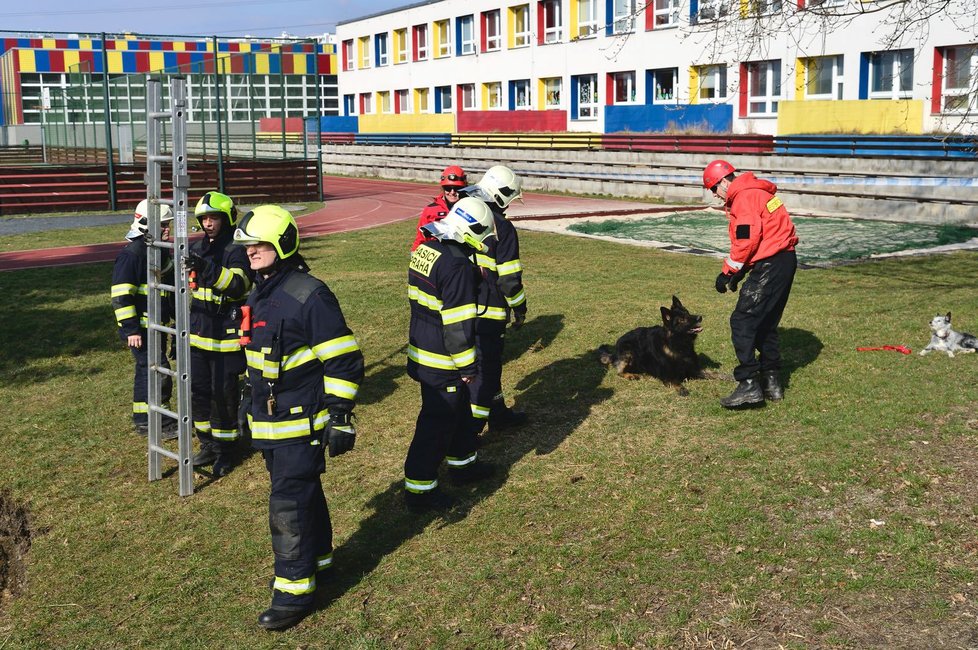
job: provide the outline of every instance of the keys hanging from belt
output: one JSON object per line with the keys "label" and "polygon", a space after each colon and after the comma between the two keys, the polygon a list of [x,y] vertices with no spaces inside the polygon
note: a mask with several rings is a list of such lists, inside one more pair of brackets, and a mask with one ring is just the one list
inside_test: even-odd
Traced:
{"label": "keys hanging from belt", "polygon": [[269,396],[266,402],[267,414],[272,417],[275,413],[276,403],[276,399],[273,391],[274,389],[274,382],[268,382],[269,392]]}

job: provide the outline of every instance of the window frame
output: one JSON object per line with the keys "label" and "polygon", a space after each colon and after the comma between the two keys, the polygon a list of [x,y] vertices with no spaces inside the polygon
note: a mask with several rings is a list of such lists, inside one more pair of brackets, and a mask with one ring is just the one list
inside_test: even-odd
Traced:
{"label": "window frame", "polygon": [[[521,111],[522,110],[533,110],[531,79],[519,79],[510,81],[510,90],[512,94],[512,100],[513,110]],[[524,92],[522,102],[520,92],[522,89]]]}
{"label": "window frame", "polygon": [[[501,13],[500,9],[495,9],[489,11],[483,12],[486,36],[484,46],[486,52],[497,51],[502,50],[503,36],[501,26]],[[494,28],[495,33],[491,33],[491,28]]]}
{"label": "window frame", "polygon": [[415,56],[414,61],[424,61],[429,59],[429,51],[430,45],[428,35],[428,23],[412,26],[412,37],[415,47],[413,51]]}
{"label": "window frame", "polygon": [[[388,35],[385,31],[384,33],[375,34],[375,43],[377,66],[380,67],[390,65],[390,52]],[[381,52],[381,45],[383,45],[383,52]]]}
{"label": "window frame", "polygon": [[[868,99],[890,100],[913,99],[913,84],[914,50],[909,48],[897,49],[870,53],[868,65]],[[873,90],[876,85],[878,71],[882,67],[880,60],[884,58],[892,58],[893,69],[899,63],[899,71],[890,72],[890,90]],[[909,69],[910,77],[905,90],[902,83],[905,67]],[[909,61],[909,66],[905,66],[906,62],[902,59]]]}
{"label": "window frame", "polygon": [[369,36],[359,38],[360,47],[361,45],[360,58],[360,69],[368,69],[373,67],[373,60],[372,55],[373,49],[372,44],[373,38]]}
{"label": "window frame", "polygon": [[[612,34],[616,35],[634,33],[636,26],[637,4],[637,0],[612,0],[612,8],[613,12],[612,21]],[[624,12],[619,12],[619,3],[624,4]]]}
{"label": "window frame", "polygon": [[[727,66],[723,64],[708,64],[706,65],[696,66],[699,82],[697,90],[697,101],[700,103],[725,103],[728,97]],[[702,90],[713,87],[717,92],[714,97],[704,97]],[[703,80],[712,77],[713,86],[708,86],[702,82]]]}
{"label": "window frame", "polygon": [[[574,119],[590,121],[599,119],[601,107],[600,102],[600,92],[598,74],[594,73],[592,74],[576,75],[577,80],[577,113]],[[582,92],[585,87],[591,87],[591,102],[581,102]],[[584,115],[586,109],[588,114]]]}
{"label": "window frame", "polygon": [[[747,117],[776,117],[778,113],[778,105],[782,98],[781,60],[766,60],[746,63],[748,80],[747,85]],[[765,94],[754,94],[756,75],[763,69],[763,81],[765,88]],[[757,105],[763,105],[763,110],[756,110]]]}
{"label": "window frame", "polygon": [[[638,103],[637,86],[637,73],[633,70],[631,71],[621,71],[608,73],[612,81],[613,105],[628,105]],[[622,89],[624,89],[627,99],[618,99]]]}
{"label": "window frame", "polygon": [[[976,80],[978,76],[978,44],[951,46],[942,48],[943,67],[941,72],[943,81],[941,93],[941,113],[960,115],[973,113],[978,111],[978,90]],[[958,58],[949,56],[949,52],[964,50],[969,67],[966,86],[950,86],[947,82],[952,76],[949,72],[952,58]],[[966,106],[962,108],[955,106],[948,109],[947,100],[949,96],[956,97],[964,97],[966,101]]]}
{"label": "window frame", "polygon": [[[829,55],[807,58],[804,63],[805,75],[805,99],[814,101],[821,100],[840,100],[844,98],[843,92],[844,66],[843,54]],[[831,59],[830,81],[831,91],[826,93],[811,92],[812,78],[812,64],[819,63],[819,70],[825,69],[820,64]]]}
{"label": "window frame", "polygon": [[[577,8],[577,13],[578,19],[576,39],[594,38],[600,29],[598,23],[598,0],[571,0],[578,3]],[[590,20],[581,19],[584,14],[582,7],[589,6],[591,15]]]}
{"label": "window frame", "polygon": [[438,21],[434,21],[433,25],[436,32],[436,40],[438,43],[438,51],[434,53],[434,58],[438,59],[452,56],[452,31],[450,18]]}
{"label": "window frame", "polygon": [[[541,3],[541,10],[543,14],[543,44],[560,43],[563,39],[563,17],[562,4],[561,0],[543,0]],[[547,24],[552,21],[553,25]]]}
{"label": "window frame", "polygon": [[409,59],[408,52],[408,37],[406,28],[393,30],[394,50],[394,64],[400,64],[407,63]]}
{"label": "window frame", "polygon": [[435,86],[436,102],[439,108],[439,113],[454,113],[454,100],[453,89],[451,85],[446,86]]}
{"label": "window frame", "polygon": [[731,13],[730,0],[699,0],[697,12],[697,22],[715,22],[727,16]]}
{"label": "window frame", "polygon": [[[513,18],[513,48],[529,47],[532,43],[532,28],[529,7],[528,3],[511,7]],[[524,25],[523,31],[518,31],[519,25],[519,19],[518,14],[522,14],[524,17],[523,21]]]}
{"label": "window frame", "polygon": [[[458,30],[457,36],[460,55],[473,55],[477,53],[477,43],[475,31],[475,23],[473,14],[458,16]],[[467,39],[463,38],[464,30],[467,25],[469,34]]]}
{"label": "window frame", "polygon": [[[680,20],[681,0],[654,0],[654,4],[645,11],[652,9],[654,29],[660,29],[678,27]],[[662,16],[666,16],[666,20],[659,21]],[[660,7],[660,3],[664,3],[665,7]]]}
{"label": "window frame", "polygon": [[[679,71],[678,67],[669,68],[651,69],[649,79],[652,86],[649,90],[652,105],[673,105],[678,104],[679,75]],[[671,97],[659,97],[660,93],[658,91],[660,78],[669,74],[672,87]]]}
{"label": "window frame", "polygon": [[352,71],[355,69],[356,59],[354,48],[354,39],[349,39],[342,42],[343,51],[343,59],[344,71]]}
{"label": "window frame", "polygon": [[[544,110],[549,110],[560,109],[561,105],[562,85],[563,77],[550,77],[541,79],[544,91]],[[551,82],[555,82],[556,89],[551,88]],[[551,102],[555,92],[556,100]]]}
{"label": "window frame", "polygon": [[475,110],[478,108],[474,82],[465,84],[459,84],[460,94],[462,99],[460,109],[463,110]]}

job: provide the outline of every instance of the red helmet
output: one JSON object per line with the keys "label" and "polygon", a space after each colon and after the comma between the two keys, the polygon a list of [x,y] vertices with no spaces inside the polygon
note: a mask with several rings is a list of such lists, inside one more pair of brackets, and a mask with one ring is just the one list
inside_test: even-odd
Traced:
{"label": "red helmet", "polygon": [[706,189],[711,189],[721,181],[726,176],[736,171],[734,167],[729,162],[722,160],[715,160],[707,165],[703,173],[703,184]]}
{"label": "red helmet", "polygon": [[441,186],[446,187],[465,187],[467,184],[465,172],[461,167],[454,165],[445,168],[441,175],[440,182]]}

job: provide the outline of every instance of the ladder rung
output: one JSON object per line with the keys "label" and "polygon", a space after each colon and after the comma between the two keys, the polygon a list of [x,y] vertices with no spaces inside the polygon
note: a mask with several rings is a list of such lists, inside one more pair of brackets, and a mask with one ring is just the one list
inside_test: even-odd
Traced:
{"label": "ladder rung", "polygon": [[153,405],[149,405],[149,410],[157,412],[167,416],[179,422],[179,416],[177,413],[166,408],[158,405]]}
{"label": "ladder rung", "polygon": [[149,447],[151,451],[158,453],[162,455],[170,458],[179,462],[180,458],[179,453],[174,452],[160,446],[150,444]]}
{"label": "ladder rung", "polygon": [[160,163],[167,162],[172,162],[172,155],[148,155],[147,160]]}
{"label": "ladder rung", "polygon": [[177,377],[177,372],[171,369],[161,366],[154,366],[155,370],[160,373],[172,377]]}
{"label": "ladder rung", "polygon": [[159,248],[170,249],[174,249],[174,243],[167,241],[155,240],[148,245],[154,246]]}
{"label": "ladder rung", "polygon": [[152,289],[157,289],[165,291],[169,291],[172,293],[176,293],[176,289],[175,285],[168,284],[156,282],[148,282],[147,286]]}
{"label": "ladder rung", "polygon": [[157,331],[169,334],[176,335],[177,332],[175,328],[155,323],[148,323],[148,328]]}

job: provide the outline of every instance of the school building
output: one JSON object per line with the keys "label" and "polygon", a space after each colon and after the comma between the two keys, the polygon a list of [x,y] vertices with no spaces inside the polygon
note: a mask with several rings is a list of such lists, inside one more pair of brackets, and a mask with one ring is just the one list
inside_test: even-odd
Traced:
{"label": "school building", "polygon": [[559,132],[660,132],[766,134],[975,134],[978,54],[974,35],[957,26],[971,10],[958,0],[917,27],[895,14],[904,3],[852,0],[430,0],[340,23],[336,30],[341,115],[354,116],[360,133]]}

